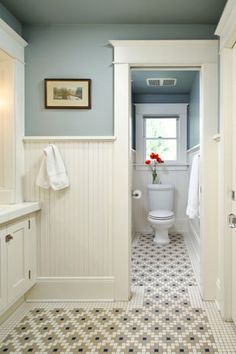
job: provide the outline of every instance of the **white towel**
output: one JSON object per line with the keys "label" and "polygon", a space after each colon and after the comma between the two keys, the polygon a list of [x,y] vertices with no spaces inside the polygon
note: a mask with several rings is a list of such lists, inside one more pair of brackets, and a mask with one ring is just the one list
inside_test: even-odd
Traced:
{"label": "white towel", "polygon": [[69,186],[69,182],[65,167],[62,158],[58,149],[54,144],[50,144],[43,150],[44,154],[43,160],[41,164],[37,178],[36,183],[39,187],[47,189],[50,187],[54,190],[60,190],[65,188]]}
{"label": "white towel", "polygon": [[189,188],[188,199],[188,203],[186,213],[189,218],[194,219],[194,218],[199,216],[199,155],[197,154],[193,157],[190,177]]}

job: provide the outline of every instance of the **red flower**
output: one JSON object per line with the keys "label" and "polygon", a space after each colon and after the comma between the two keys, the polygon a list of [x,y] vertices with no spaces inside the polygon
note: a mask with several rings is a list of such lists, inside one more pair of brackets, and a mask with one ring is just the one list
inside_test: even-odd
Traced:
{"label": "red flower", "polygon": [[145,163],[146,165],[150,165],[151,161],[150,160],[146,160]]}
{"label": "red flower", "polygon": [[158,156],[156,159],[158,163],[163,163],[164,161]]}
{"label": "red flower", "polygon": [[158,155],[156,155],[153,151],[150,155],[151,160],[152,159],[156,159]]}

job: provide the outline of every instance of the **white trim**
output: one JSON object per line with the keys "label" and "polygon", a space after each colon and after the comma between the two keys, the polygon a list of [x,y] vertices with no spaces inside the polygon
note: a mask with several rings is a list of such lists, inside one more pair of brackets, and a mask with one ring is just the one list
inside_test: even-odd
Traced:
{"label": "white trim", "polygon": [[198,235],[193,227],[193,226],[189,221],[189,231],[184,234],[185,245],[186,245],[189,255],[189,256],[192,266],[197,282],[200,291],[201,276],[200,275],[200,259],[199,254],[200,242],[199,235]]}
{"label": "white trim", "polygon": [[117,137],[113,136],[24,136],[23,138],[23,142],[35,142],[35,143],[39,142],[43,142],[56,141],[60,142],[61,141],[65,142],[70,141],[115,141]]}
{"label": "white trim", "polygon": [[218,278],[216,282],[216,301],[215,301],[218,311],[221,312],[221,306],[222,300],[221,295],[222,297],[222,291],[220,278]]}
{"label": "white trim", "polygon": [[145,159],[144,134],[144,120],[145,116],[175,116],[179,118],[178,126],[177,139],[177,161],[167,161],[167,165],[180,165],[186,164],[186,158],[187,136],[187,108],[188,104],[182,103],[178,104],[135,104],[136,122],[136,160],[140,165]]}
{"label": "white trim", "polygon": [[1,19],[0,20],[0,41],[1,45],[0,46],[3,51],[4,51],[13,58],[16,59],[22,63],[24,63],[24,48],[29,44],[21,37],[5,22]]}
{"label": "white trim", "polygon": [[143,41],[133,40],[129,41],[123,40],[121,41],[109,41],[114,47],[114,65],[121,64],[128,64],[132,67],[138,66],[139,67],[143,66],[176,67],[200,67],[204,63],[214,63],[216,53],[218,50],[218,40],[151,40]]}
{"label": "white trim", "polygon": [[232,133],[233,105],[234,99],[232,95],[233,89],[233,75],[234,71],[233,60],[233,49],[236,39],[236,0],[228,0],[216,30],[215,34],[220,36],[220,124],[220,131],[221,135],[219,147],[219,158],[220,162],[219,171],[219,212],[218,216],[219,222],[219,272],[216,284],[217,294],[217,306],[219,307],[222,317],[226,320],[232,320],[232,232],[227,223],[228,214],[232,212],[232,202],[230,192],[232,189],[232,180],[233,176],[232,169],[232,162],[233,144]]}
{"label": "white trim", "polygon": [[207,45],[209,41],[209,44],[214,46],[215,40],[109,40],[109,43],[114,47],[122,47],[143,46],[148,47],[152,46],[156,47],[163,46],[169,47],[179,45],[184,45],[182,46],[188,45],[192,46],[193,44],[202,47],[208,46]]}
{"label": "white trim", "polygon": [[114,165],[113,177],[114,175],[113,184],[113,262],[115,282],[114,287],[115,301],[128,301],[130,297],[130,277],[131,269],[130,262],[131,258],[132,220],[131,222],[132,212],[131,208],[132,182],[131,178],[132,162],[131,145],[129,129],[130,129],[131,109],[131,80],[130,67],[127,63],[120,65],[115,65],[114,70],[114,91],[115,95],[114,106],[114,119],[115,135],[118,137],[114,144],[113,167]]}
{"label": "white trim", "polygon": [[194,146],[187,150],[187,154],[188,153],[194,152],[200,150],[200,144],[198,144]]}
{"label": "white trim", "polygon": [[[159,172],[160,171],[185,171],[187,170],[189,166],[187,163],[181,164],[175,163],[177,164],[171,163],[165,163],[157,166]],[[137,171],[147,171],[149,174],[150,172],[150,167],[144,164],[133,163],[133,165]]]}
{"label": "white trim", "polygon": [[102,276],[100,277],[38,277],[37,282],[34,287],[30,289],[26,295],[26,300],[30,302],[59,301],[67,302],[68,301],[80,301],[84,300],[89,301],[114,301],[114,277],[110,276]]}
{"label": "white trim", "polygon": [[22,47],[26,47],[28,44],[21,36],[8,25],[5,21],[0,18],[0,28],[4,30],[8,35],[14,39],[14,41],[19,43]]}
{"label": "white trim", "polygon": [[[115,108],[115,133],[117,140],[115,144],[114,159],[115,172],[114,191],[114,235],[115,241],[114,256],[118,262],[114,266],[119,274],[118,291],[122,288],[125,292],[129,286],[129,276],[130,270],[129,247],[127,242],[131,237],[131,205],[130,201],[131,189],[131,178],[132,164],[130,150],[130,133],[129,121],[131,116],[130,111],[131,102],[130,97],[130,68],[135,66],[140,67],[150,66],[161,67],[190,67],[197,66],[201,68],[200,76],[201,84],[201,98],[202,106],[200,116],[201,116],[200,139],[202,157],[201,162],[201,183],[202,187],[201,210],[201,234],[205,235],[202,240],[201,251],[201,262],[203,266],[201,272],[201,286],[204,299],[209,300],[215,300],[215,285],[217,274],[217,247],[215,237],[218,231],[216,223],[217,217],[218,193],[218,183],[217,178],[212,179],[212,175],[207,172],[211,170],[215,177],[217,171],[217,159],[216,146],[211,138],[217,130],[217,126],[218,74],[218,40],[204,40],[198,41],[194,40],[156,41],[113,41],[109,42],[114,46],[115,78],[114,102]],[[122,270],[120,270],[120,259],[122,259]]]}

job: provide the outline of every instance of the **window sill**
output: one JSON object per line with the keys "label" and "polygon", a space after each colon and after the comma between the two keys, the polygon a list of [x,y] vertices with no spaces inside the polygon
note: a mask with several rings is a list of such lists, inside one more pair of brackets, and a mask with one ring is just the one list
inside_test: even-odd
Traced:
{"label": "window sill", "polygon": [[[158,166],[157,167],[158,170],[161,171],[184,171],[188,170],[189,164],[185,163],[165,163]],[[145,171],[150,172],[150,169],[148,165],[135,163],[133,165],[135,169],[135,170],[140,171]]]}

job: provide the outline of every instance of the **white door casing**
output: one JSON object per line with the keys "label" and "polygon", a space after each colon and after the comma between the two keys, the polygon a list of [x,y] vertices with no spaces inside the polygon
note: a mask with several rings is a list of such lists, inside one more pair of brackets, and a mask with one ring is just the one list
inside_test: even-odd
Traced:
{"label": "white door casing", "polygon": [[[234,322],[235,324],[236,322],[236,229],[232,229],[232,318]],[[236,102],[234,98],[232,101],[233,105],[232,124],[232,129],[233,133],[232,135],[233,139],[232,146],[232,170],[233,168],[232,175],[232,192],[233,190],[236,194]],[[236,45],[234,45],[233,50],[233,87],[232,91],[233,93],[233,97],[236,97]],[[235,216],[236,214],[236,195],[234,199],[232,197],[232,212]]]}
{"label": "white door casing", "polygon": [[[217,216],[218,195],[217,166],[217,150],[216,145],[212,138],[217,132],[218,70],[218,40],[185,40],[165,41],[156,41],[110,41],[114,48],[114,59],[115,83],[114,102],[115,134],[117,139],[115,143],[114,160],[115,171],[114,176],[114,249],[115,296],[115,300],[127,300],[129,292],[130,256],[131,223],[130,196],[131,177],[130,140],[129,122],[130,110],[130,68],[141,67],[177,68],[190,67],[200,69],[201,77],[201,157],[201,184],[202,188],[201,213],[202,225],[201,229],[202,239],[201,263],[202,267],[201,276],[201,291],[204,299],[209,300],[215,299],[215,293],[217,273],[217,238],[218,226],[216,222]],[[211,176],[208,171],[212,172]]]}
{"label": "white door casing", "polygon": [[236,291],[235,286],[235,257],[236,253],[235,248],[235,231],[229,228],[228,217],[230,213],[235,212],[235,202],[232,201],[232,190],[236,189],[235,182],[235,137],[235,112],[234,99],[236,91],[235,88],[235,49],[233,49],[236,39],[236,24],[235,20],[236,14],[236,0],[228,0],[215,33],[220,37],[220,144],[219,159],[220,163],[219,167],[219,267],[217,284],[218,290],[217,303],[223,318],[228,321],[235,319],[235,295]]}

